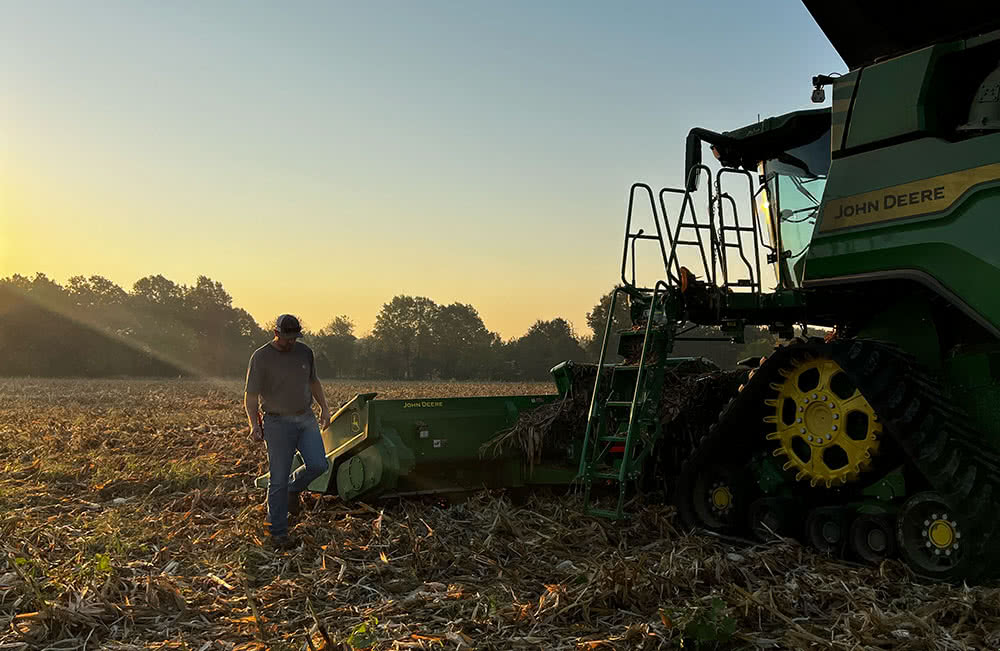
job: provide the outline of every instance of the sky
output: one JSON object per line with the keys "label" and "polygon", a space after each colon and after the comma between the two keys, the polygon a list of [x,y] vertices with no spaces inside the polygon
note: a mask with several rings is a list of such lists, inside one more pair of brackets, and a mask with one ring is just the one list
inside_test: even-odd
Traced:
{"label": "sky", "polygon": [[296,313],[314,331],[341,313],[352,317],[361,335],[370,329],[381,305],[400,293],[475,305],[488,327],[506,338],[520,336],[536,319],[567,318],[581,334],[587,330],[585,314],[618,279],[627,190],[637,180],[656,187],[681,185],[685,133],[693,126],[728,131],[765,117],[810,107],[811,76],[847,69],[801,3],[783,0],[763,6],[744,2],[451,0],[339,2],[0,1],[0,276],[42,272],[61,283],[75,275],[103,275],[127,289],[142,276],[159,274],[190,285],[202,274],[220,282],[261,324],[284,312]]}

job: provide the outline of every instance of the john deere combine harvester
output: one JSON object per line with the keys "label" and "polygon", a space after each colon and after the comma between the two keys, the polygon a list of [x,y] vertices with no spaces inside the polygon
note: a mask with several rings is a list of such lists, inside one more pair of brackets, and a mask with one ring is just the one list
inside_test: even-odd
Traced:
{"label": "john deere combine harvester", "polygon": [[[522,452],[483,458],[479,446],[544,403],[572,399],[574,365],[556,367],[560,396],[382,402],[362,395],[341,409],[325,436],[333,470],[313,487],[349,498],[492,485],[577,482],[585,489],[587,509],[621,518],[626,491],[654,472],[667,481],[682,518],[693,526],[743,537],[779,534],[799,537],[823,550],[870,562],[897,555],[921,574],[942,579],[972,579],[995,573],[1000,485],[1000,30],[1000,15],[988,3],[926,15],[899,15],[877,4],[805,2],[851,70],[840,77],[814,77],[814,100],[823,101],[824,87],[832,84],[832,109],[801,110],[724,133],[692,128],[687,141],[686,188],[656,191],[637,183],[630,195],[617,300],[627,300],[635,327],[619,335],[624,364],[607,365],[610,321],[584,425],[543,463],[531,469]],[[683,443],[661,409],[678,376],[668,355],[690,324],[712,325],[738,340],[746,325],[766,325],[789,341],[754,368],[698,441]],[[662,280],[644,289],[635,280],[636,243],[653,243],[662,261]],[[654,228],[646,232],[633,226],[632,205],[638,199],[652,206]],[[829,328],[824,339],[791,339],[795,323]],[[611,484],[614,505],[595,508],[590,488]],[[709,144],[720,165],[714,171],[701,163],[703,144]],[[762,269],[773,268],[776,288],[765,291]],[[674,215],[666,215],[671,198],[680,202]]]}

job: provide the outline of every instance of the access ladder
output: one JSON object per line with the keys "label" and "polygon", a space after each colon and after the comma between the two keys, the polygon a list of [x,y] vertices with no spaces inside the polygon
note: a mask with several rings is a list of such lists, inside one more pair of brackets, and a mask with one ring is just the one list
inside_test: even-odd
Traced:
{"label": "access ladder", "polygon": [[[626,221],[621,272],[623,284],[612,294],[591,402],[578,474],[584,485],[584,508],[586,513],[616,519],[622,519],[628,485],[643,478],[643,468],[661,434],[661,426],[657,411],[664,379],[667,357],[672,347],[672,324],[657,322],[656,317],[666,295],[667,283],[659,280],[653,289],[638,288],[635,283],[635,243],[640,240],[655,240],[667,271],[668,250],[673,251],[673,239],[667,231],[668,247],[656,208],[653,190],[646,184],[636,183],[630,190]],[[625,357],[625,364],[605,365],[611,339],[616,305],[623,294],[639,304],[648,302],[649,308],[645,316],[645,327],[619,332],[618,353]],[[642,229],[632,230],[633,210],[637,194],[646,194],[652,211],[656,234],[647,234]],[[610,482],[618,487],[614,509],[599,508],[592,499],[594,482]],[[626,277],[630,252],[632,257],[631,278]],[[633,358],[637,342],[641,342],[638,361]]]}
{"label": "access ladder", "polygon": [[[619,333],[620,339],[619,351],[634,350],[635,340],[642,340],[638,363],[627,359],[625,363],[605,366],[612,318],[607,325],[585,433],[582,457],[578,473],[584,484],[584,508],[587,513],[614,519],[623,519],[625,499],[629,483],[642,480],[644,467],[662,433],[658,409],[663,386],[672,330],[665,324],[655,324],[656,307],[668,285],[660,280],[654,290],[644,328]],[[598,508],[591,499],[594,482],[610,482],[618,488],[615,509]],[[611,304],[612,311],[621,294],[632,288],[618,288],[613,294]]]}

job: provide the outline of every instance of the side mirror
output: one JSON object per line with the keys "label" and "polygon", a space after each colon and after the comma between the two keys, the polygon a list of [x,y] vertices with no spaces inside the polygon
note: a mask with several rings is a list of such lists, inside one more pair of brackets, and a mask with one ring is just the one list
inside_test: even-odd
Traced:
{"label": "side mirror", "polygon": [[688,192],[693,192],[698,189],[700,174],[700,170],[694,169],[702,164],[702,141],[696,132],[692,131],[688,135],[686,140],[685,163],[685,185]]}

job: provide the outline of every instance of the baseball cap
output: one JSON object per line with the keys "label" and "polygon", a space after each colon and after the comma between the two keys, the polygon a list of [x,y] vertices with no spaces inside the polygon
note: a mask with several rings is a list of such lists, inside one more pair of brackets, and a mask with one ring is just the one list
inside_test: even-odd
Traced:
{"label": "baseball cap", "polygon": [[303,336],[301,325],[299,321],[295,316],[288,314],[281,314],[276,320],[275,329],[282,338],[299,338]]}

